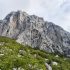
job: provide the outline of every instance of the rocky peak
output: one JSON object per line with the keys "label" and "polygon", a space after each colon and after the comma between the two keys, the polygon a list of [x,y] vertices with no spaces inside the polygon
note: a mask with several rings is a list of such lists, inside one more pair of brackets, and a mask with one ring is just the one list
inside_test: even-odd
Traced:
{"label": "rocky peak", "polygon": [[33,47],[33,48],[37,48],[50,52],[55,52],[53,53],[58,52],[60,52],[58,53],[64,54],[69,56],[70,54],[69,49],[70,51],[70,33],[68,32],[67,32],[60,27],[51,22],[45,21],[44,20],[42,17],[39,17],[35,15],[29,15],[25,12],[19,11],[15,12],[12,12],[6,16],[4,20],[0,20],[0,35],[3,36],[9,37],[11,38],[15,38],[17,42],[21,43],[22,44],[27,44]]}

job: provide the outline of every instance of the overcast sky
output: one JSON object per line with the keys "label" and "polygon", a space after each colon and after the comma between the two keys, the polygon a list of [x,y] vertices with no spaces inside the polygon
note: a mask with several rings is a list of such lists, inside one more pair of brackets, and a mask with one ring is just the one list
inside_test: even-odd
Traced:
{"label": "overcast sky", "polygon": [[53,22],[58,25],[62,27],[66,30],[70,32],[70,0],[0,0],[0,19],[3,19],[9,12],[14,11],[21,10],[27,12],[29,14],[35,14],[35,15],[43,17],[45,20]]}

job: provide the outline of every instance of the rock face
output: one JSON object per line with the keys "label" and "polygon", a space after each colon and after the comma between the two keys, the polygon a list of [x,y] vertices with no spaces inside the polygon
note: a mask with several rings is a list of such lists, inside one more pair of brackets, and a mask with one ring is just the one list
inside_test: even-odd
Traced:
{"label": "rock face", "polygon": [[37,48],[42,49],[49,52],[58,52],[65,55],[69,56],[70,54],[70,33],[67,32],[60,27],[56,25],[51,22],[44,21],[43,18],[33,15],[29,15],[25,12],[18,11],[16,12],[12,12],[6,16],[3,20],[0,20],[0,36],[4,36],[16,39],[16,41],[22,44],[27,44],[33,47],[33,48]]}

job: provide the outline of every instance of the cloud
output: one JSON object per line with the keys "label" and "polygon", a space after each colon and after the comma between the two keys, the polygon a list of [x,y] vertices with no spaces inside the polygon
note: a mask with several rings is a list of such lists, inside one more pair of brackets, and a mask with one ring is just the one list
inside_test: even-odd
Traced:
{"label": "cloud", "polygon": [[[45,14],[46,17],[48,15],[48,16],[54,14],[60,6],[64,1],[65,0],[30,0],[30,9],[34,11],[35,12],[36,10],[36,15],[39,11],[39,15],[41,12],[42,14],[41,15]],[[46,13],[42,13],[43,12],[44,12]],[[47,15],[46,15],[46,14],[47,14]]]}
{"label": "cloud", "polygon": [[52,19],[53,22],[56,23],[62,27],[66,30],[70,32],[70,0],[67,0],[62,3],[64,4],[61,4],[55,15],[55,19]]}

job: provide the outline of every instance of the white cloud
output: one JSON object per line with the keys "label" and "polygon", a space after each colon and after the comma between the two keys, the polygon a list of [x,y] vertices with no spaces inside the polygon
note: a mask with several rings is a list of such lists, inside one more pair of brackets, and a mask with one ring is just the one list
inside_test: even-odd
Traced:
{"label": "white cloud", "polygon": [[[60,5],[66,0],[30,0],[30,9],[36,13],[36,14],[40,13],[38,14],[42,13],[41,15],[45,14],[43,15],[47,16],[48,14],[49,17],[56,13],[56,11],[59,9]],[[45,13],[43,13],[43,12],[44,12]]]}

